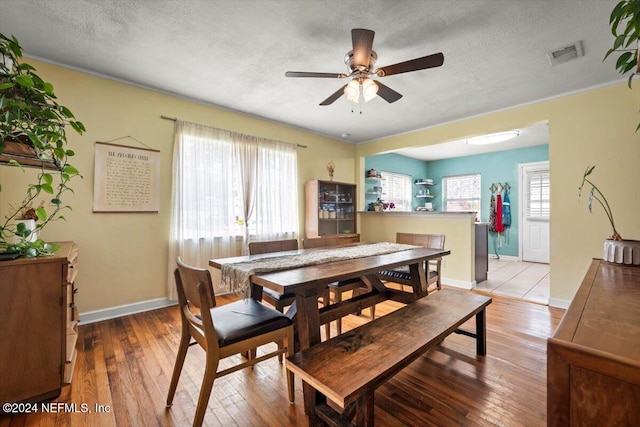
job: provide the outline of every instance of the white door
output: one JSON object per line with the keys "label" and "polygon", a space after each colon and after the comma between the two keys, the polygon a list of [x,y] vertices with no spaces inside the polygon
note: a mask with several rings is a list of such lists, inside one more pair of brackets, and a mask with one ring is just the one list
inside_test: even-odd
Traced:
{"label": "white door", "polygon": [[549,231],[550,197],[549,161],[519,164],[520,198],[520,252],[523,261],[549,263]]}

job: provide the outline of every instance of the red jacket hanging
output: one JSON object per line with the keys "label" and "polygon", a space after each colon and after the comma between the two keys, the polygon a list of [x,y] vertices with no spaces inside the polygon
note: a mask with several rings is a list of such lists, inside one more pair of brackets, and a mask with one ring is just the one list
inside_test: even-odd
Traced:
{"label": "red jacket hanging", "polygon": [[496,197],[496,210],[495,227],[495,231],[499,233],[504,232],[504,226],[502,220],[502,197],[499,193]]}

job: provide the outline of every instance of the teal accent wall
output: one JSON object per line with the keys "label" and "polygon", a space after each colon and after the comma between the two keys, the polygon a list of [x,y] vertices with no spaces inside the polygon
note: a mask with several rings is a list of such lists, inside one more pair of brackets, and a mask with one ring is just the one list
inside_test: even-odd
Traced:
{"label": "teal accent wall", "polygon": [[489,218],[491,191],[489,189],[492,183],[508,183],[511,187],[509,195],[511,204],[512,224],[502,235],[501,240],[496,233],[489,233],[489,253],[508,256],[518,256],[519,238],[518,234],[519,218],[519,207],[518,164],[549,160],[548,144],[537,146],[470,156],[426,162],[428,175],[434,182],[434,206],[437,211],[442,210],[442,191],[441,182],[443,177],[479,173],[481,177],[482,198],[481,203],[481,222],[488,222]]}
{"label": "teal accent wall", "polygon": [[[412,183],[419,179],[428,178],[427,173],[427,162],[396,154],[390,153],[367,157],[365,159],[365,172],[373,168],[378,172],[384,171],[404,174],[412,176]],[[363,210],[367,210],[369,203],[376,201],[376,195],[365,195],[365,205]],[[417,199],[413,197],[412,206],[412,211],[416,208],[420,202],[424,203],[424,199]],[[365,179],[365,193],[374,184]],[[413,195],[415,196],[418,191],[418,186],[413,185]]]}
{"label": "teal accent wall", "polygon": [[[492,183],[508,183],[511,187],[509,195],[511,206],[512,222],[511,227],[503,233],[500,239],[496,233],[489,233],[489,253],[494,254],[517,257],[519,245],[518,229],[519,225],[519,203],[518,164],[549,160],[549,153],[548,144],[531,147],[427,162],[392,153],[373,156],[365,158],[365,170],[373,169],[406,174],[412,176],[412,182],[418,179],[429,178],[435,181],[431,191],[436,197],[431,200],[436,211],[442,210],[442,189],[441,182],[443,177],[479,173],[481,177],[482,198],[481,203],[481,222],[489,222],[489,215],[491,193],[489,189]],[[426,200],[413,197],[413,210]],[[375,201],[376,196],[365,196],[365,211],[369,203]],[[419,188],[414,184],[413,193],[414,197],[418,192]],[[366,188],[374,185],[365,180]]]}

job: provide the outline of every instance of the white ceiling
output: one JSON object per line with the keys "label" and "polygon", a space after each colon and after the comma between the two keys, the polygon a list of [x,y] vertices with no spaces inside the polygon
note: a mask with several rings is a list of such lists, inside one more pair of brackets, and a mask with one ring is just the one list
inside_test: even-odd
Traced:
{"label": "white ceiling", "polygon": [[[0,33],[16,35],[27,55],[285,124],[356,144],[531,102],[620,80],[611,58],[603,63],[603,55],[614,41],[608,28],[608,16],[618,0],[361,0],[290,1],[280,0],[208,1],[186,0],[0,0]],[[284,71],[346,72],[343,57],[351,49],[351,28],[367,28],[376,31],[373,48],[378,54],[377,66],[384,66],[442,51],[445,58],[443,67],[386,77],[380,81],[405,96],[391,105],[379,97],[364,105],[362,115],[343,96],[331,106],[317,105],[344,84],[346,80],[285,78]],[[582,40],[586,56],[552,68],[545,53]]]}

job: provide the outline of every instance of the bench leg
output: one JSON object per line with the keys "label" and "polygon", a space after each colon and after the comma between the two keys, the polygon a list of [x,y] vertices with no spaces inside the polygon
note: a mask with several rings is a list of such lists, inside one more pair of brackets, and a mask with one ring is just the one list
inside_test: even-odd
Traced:
{"label": "bench leg", "polygon": [[357,399],[356,404],[356,414],[355,425],[359,427],[367,427],[374,426],[374,390],[370,390],[362,396]]}
{"label": "bench leg", "polygon": [[477,355],[486,355],[486,322],[485,309],[483,309],[476,314],[476,335]]}

